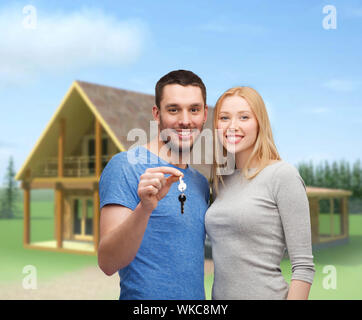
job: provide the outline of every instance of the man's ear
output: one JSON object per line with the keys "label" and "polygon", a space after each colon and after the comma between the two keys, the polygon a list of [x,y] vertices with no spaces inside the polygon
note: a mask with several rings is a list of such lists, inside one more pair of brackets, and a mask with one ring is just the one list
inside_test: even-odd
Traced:
{"label": "man's ear", "polygon": [[160,110],[155,104],[152,109],[152,114],[155,121],[157,121],[158,124],[160,124]]}
{"label": "man's ear", "polygon": [[207,119],[208,111],[208,107],[205,103],[204,112],[204,123],[206,123]]}

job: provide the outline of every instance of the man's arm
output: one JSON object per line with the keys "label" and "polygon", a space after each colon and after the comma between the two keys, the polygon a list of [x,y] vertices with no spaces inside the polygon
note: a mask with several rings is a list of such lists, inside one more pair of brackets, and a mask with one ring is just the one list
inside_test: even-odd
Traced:
{"label": "man's arm", "polygon": [[[141,175],[137,191],[140,201],[134,211],[126,207],[119,205],[106,205],[101,209],[100,224],[100,241],[98,249],[98,264],[102,271],[107,275],[111,275],[120,269],[125,267],[134,259],[141,244],[148,222],[148,220],[153,210],[157,207],[158,203],[168,192],[172,184],[177,181],[183,174],[179,170],[169,167],[148,168],[143,175]],[[171,174],[167,179],[163,174]]]}
{"label": "man's arm", "polygon": [[105,206],[101,209],[100,228],[100,241],[98,251],[98,262],[99,266],[104,273],[110,276],[122,268],[128,265],[134,258],[140,246],[147,226],[148,220],[152,211],[145,210],[140,202],[134,211],[126,207],[118,205],[109,205]]}

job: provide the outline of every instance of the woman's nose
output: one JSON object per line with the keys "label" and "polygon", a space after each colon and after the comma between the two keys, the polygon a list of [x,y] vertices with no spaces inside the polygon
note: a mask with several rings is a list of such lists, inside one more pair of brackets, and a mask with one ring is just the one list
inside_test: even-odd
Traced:
{"label": "woman's nose", "polygon": [[236,120],[236,119],[234,116],[229,123],[229,124],[228,128],[231,129],[235,129],[237,125]]}

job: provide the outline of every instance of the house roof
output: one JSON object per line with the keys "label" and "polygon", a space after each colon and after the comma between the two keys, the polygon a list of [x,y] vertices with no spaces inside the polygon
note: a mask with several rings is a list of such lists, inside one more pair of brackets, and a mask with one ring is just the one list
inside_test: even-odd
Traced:
{"label": "house roof", "polygon": [[347,197],[352,195],[352,192],[347,190],[339,189],[322,188],[318,187],[306,187],[306,189],[308,196],[313,197],[327,198],[340,197]]}
{"label": "house roof", "polygon": [[[26,169],[34,167],[39,159],[45,156],[56,155],[57,149],[56,143],[54,143],[58,133],[58,128],[56,124],[60,117],[68,117],[69,129],[66,129],[69,141],[68,145],[72,143],[75,138],[68,132],[71,130],[75,131],[74,127],[82,126],[83,121],[79,121],[79,117],[83,117],[82,113],[86,109],[78,107],[81,103],[87,107],[91,112],[100,122],[103,128],[107,133],[120,151],[125,151],[138,141],[128,141],[127,136],[130,131],[136,128],[144,130],[146,132],[148,140],[152,139],[157,132],[150,134],[150,121],[153,120],[152,113],[152,107],[155,103],[155,99],[153,95],[136,92],[77,80],[72,85],[36,143],[23,165],[15,177],[18,180],[24,180]],[[196,165],[195,167],[208,177],[210,172],[210,165]],[[205,128],[211,128],[212,124],[211,116],[209,116]],[[74,117],[74,111],[78,108],[77,117]]]}
{"label": "house roof", "polygon": [[83,91],[111,131],[113,132],[115,136],[125,149],[127,149],[135,143],[134,141],[128,141],[127,136],[130,130],[137,128],[144,130],[149,134],[149,124],[152,119],[152,107],[155,103],[155,99],[153,95],[146,94],[90,83],[82,81],[77,81],[80,87]]}

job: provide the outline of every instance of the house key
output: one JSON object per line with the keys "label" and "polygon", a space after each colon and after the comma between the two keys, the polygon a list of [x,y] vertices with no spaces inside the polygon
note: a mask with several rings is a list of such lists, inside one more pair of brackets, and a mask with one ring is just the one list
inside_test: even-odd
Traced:
{"label": "house key", "polygon": [[182,177],[180,177],[179,180],[180,181],[178,187],[178,189],[181,193],[178,198],[181,204],[181,214],[185,213],[184,212],[184,202],[186,201],[186,197],[183,191],[185,191],[187,186],[186,185],[182,179]]}

